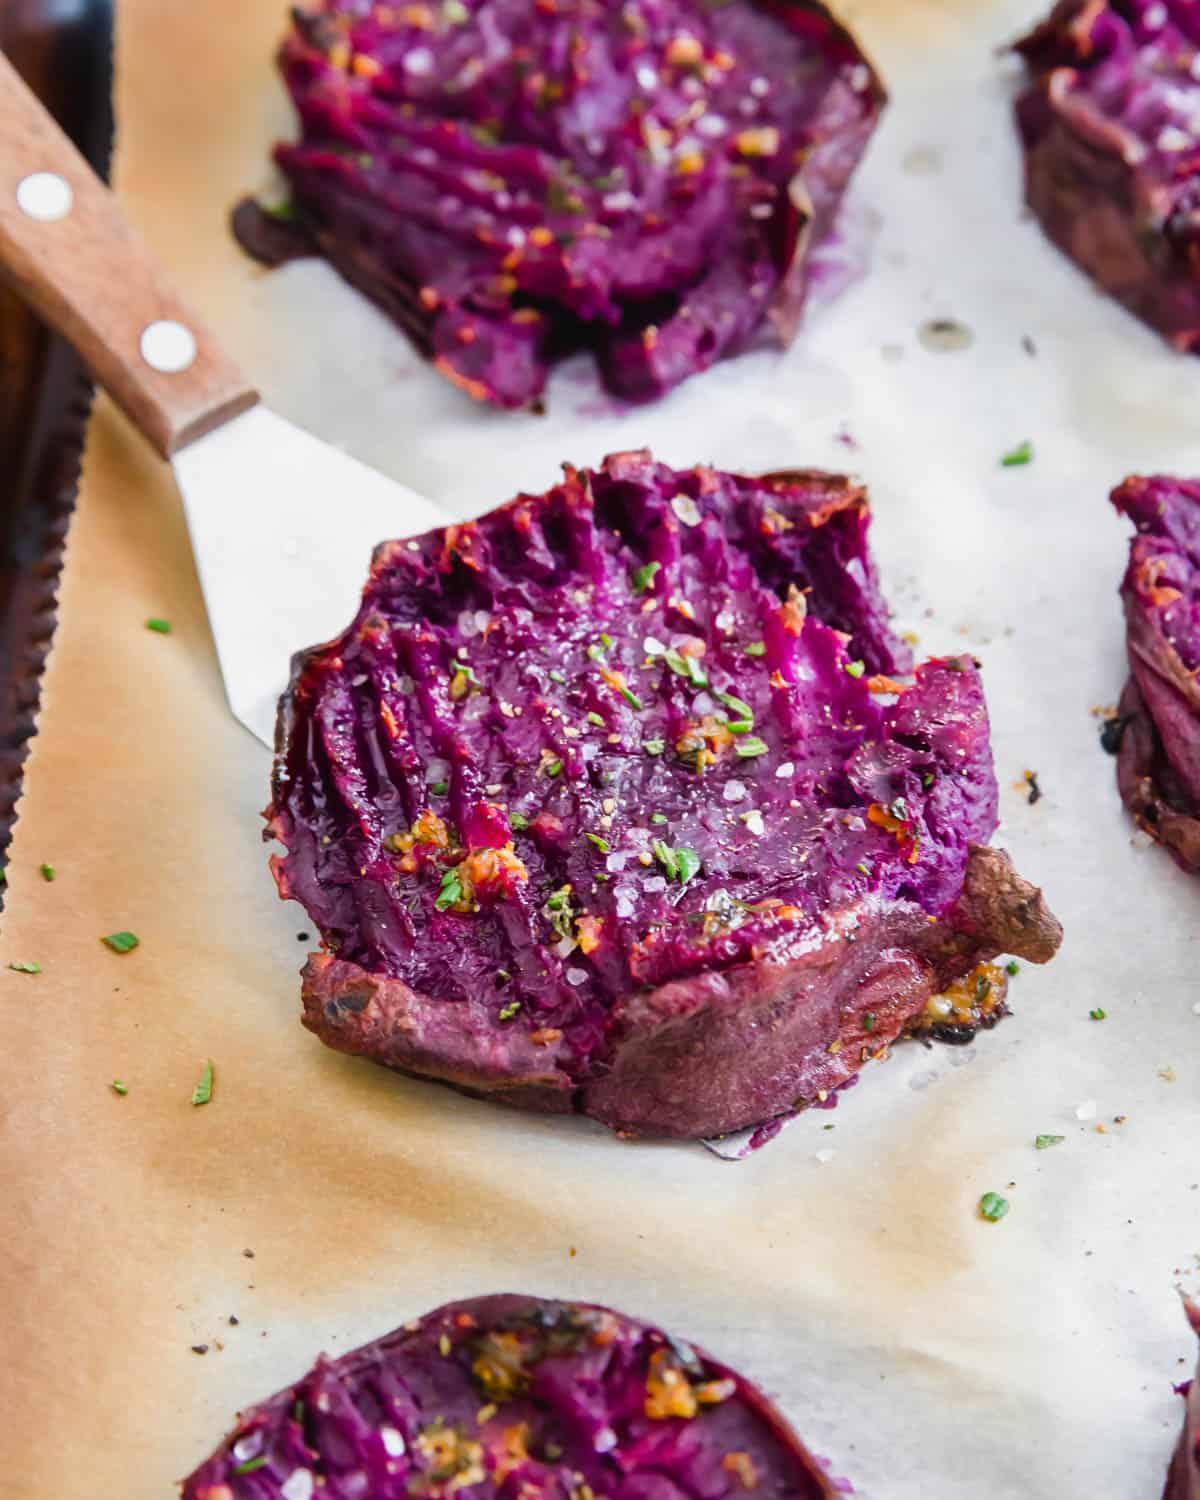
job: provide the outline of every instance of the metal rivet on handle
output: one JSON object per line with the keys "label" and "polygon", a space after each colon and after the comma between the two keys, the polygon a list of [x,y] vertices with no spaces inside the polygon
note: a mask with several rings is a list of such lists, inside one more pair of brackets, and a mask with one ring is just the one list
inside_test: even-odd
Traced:
{"label": "metal rivet on handle", "polygon": [[19,207],[28,217],[38,221],[51,222],[63,219],[69,214],[73,205],[73,192],[69,183],[60,175],[50,172],[37,172],[27,176],[18,183],[16,190],[16,200]]}
{"label": "metal rivet on handle", "polygon": [[177,373],[186,369],[194,362],[197,352],[196,338],[187,327],[173,320],[158,320],[148,325],[142,332],[139,345],[142,358],[154,369],[162,373]]}

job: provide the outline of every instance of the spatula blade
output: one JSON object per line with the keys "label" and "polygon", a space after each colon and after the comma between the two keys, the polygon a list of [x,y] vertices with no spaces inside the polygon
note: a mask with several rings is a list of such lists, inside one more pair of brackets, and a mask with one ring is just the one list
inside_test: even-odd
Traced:
{"label": "spatula blade", "polygon": [[454,519],[423,497],[316,438],[259,405],[183,449],[173,458],[228,700],[236,717],[265,744],[273,746],[277,700],[287,681],[290,657],[296,650],[329,640],[348,624],[356,610],[374,546],[381,540],[416,535]]}

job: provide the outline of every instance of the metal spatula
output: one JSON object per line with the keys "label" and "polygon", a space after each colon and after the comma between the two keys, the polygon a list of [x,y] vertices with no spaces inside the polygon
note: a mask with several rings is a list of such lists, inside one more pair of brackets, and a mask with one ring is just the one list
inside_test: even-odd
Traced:
{"label": "metal spatula", "polygon": [[331,638],[352,618],[375,542],[418,533],[448,520],[431,502],[304,432],[266,408],[248,380],[171,289],[167,278],[110,193],[0,54],[0,271],[85,360],[97,380],[173,467],[183,501],[228,699],[236,717],[268,746],[273,743],[275,708],[293,650]]}

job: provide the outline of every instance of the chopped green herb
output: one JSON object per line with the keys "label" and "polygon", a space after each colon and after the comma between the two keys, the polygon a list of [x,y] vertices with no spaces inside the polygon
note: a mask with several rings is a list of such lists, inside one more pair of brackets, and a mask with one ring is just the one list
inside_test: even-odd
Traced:
{"label": "chopped green herb", "polygon": [[553,778],[559,776],[563,769],[563,763],[560,758],[556,758],[547,762],[545,768],[549,776]]}
{"label": "chopped green herb", "polygon": [[542,912],[548,919],[552,928],[560,938],[574,941],[574,918],[571,905],[571,887],[568,883],[552,893],[548,898]]}
{"label": "chopped green herb", "polygon": [[1010,1204],[1006,1198],[994,1192],[986,1192],[979,1201],[978,1210],[981,1217],[992,1222],[1000,1220],[1009,1212]]}
{"label": "chopped green herb", "polygon": [[607,854],[611,850],[608,842],[603,836],[590,832],[586,832],[585,837],[601,852]]}
{"label": "chopped green herb", "polygon": [[139,944],[139,938],[130,931],[120,931],[103,937],[100,940],[113,951],[119,954],[126,954],[136,948]]}
{"label": "chopped green herb", "polygon": [[708,677],[703,667],[697,658],[690,656],[685,657],[687,674],[693,685],[702,688],[708,686]]}
{"label": "chopped green herb", "polygon": [[268,216],[279,222],[288,223],[295,221],[298,216],[295,204],[288,199],[277,204],[268,206],[264,210]]}
{"label": "chopped green herb", "polygon": [[701,869],[701,860],[695,850],[685,847],[674,849],[661,840],[656,839],[652,841],[652,850],[664,869],[669,879],[678,880],[680,884],[687,884]]}
{"label": "chopped green herb", "polygon": [[845,664],[844,669],[847,674],[856,679],[861,678],[865,672],[865,663],[860,659]]}
{"label": "chopped green herb", "polygon": [[612,636],[605,632],[601,632],[600,639],[601,645],[606,649],[610,649],[614,643]]}
{"label": "chopped green herb", "polygon": [[262,1454],[254,1458],[249,1459],[233,1467],[232,1475],[242,1475],[251,1473],[266,1466],[270,1457],[266,1454]]}
{"label": "chopped green herb", "polygon": [[529,826],[529,819],[524,815],[518,812],[514,812],[509,814],[509,820],[511,828],[515,831],[525,831]]}
{"label": "chopped green herb", "polygon": [[128,1087],[121,1079],[113,1079],[109,1085],[112,1091],[120,1096],[125,1096],[128,1092]]}
{"label": "chopped green herb", "polygon": [[464,675],[472,685],[479,686],[479,680],[470,665],[456,659],[451,662],[450,672],[455,676]]}
{"label": "chopped green herb", "polygon": [[655,856],[663,867],[669,879],[677,879],[679,871],[678,858],[674,849],[661,840],[656,839],[652,841],[652,850]]}
{"label": "chopped green herb", "polygon": [[1033,460],[1033,450],[1032,443],[1026,440],[1002,456],[1001,465],[1005,467],[1025,466]]}
{"label": "chopped green herb", "polygon": [[1009,961],[1005,966],[1005,971],[1010,977],[1014,977],[1019,973],[1020,969],[1018,962],[1014,959]]}
{"label": "chopped green herb", "polygon": [[642,702],[627,685],[621,684],[618,690],[623,699],[632,707],[636,710],[641,710],[642,706]]}
{"label": "chopped green herb", "polygon": [[764,641],[755,641],[747,644],[744,649],[746,654],[753,657],[760,657],[765,655],[766,645]]}
{"label": "chopped green herb", "polygon": [[496,972],[498,979],[504,982],[511,981],[512,975],[509,970],[500,967]]}
{"label": "chopped green herb", "polygon": [[597,712],[593,711],[589,711],[587,715],[588,722],[598,726],[603,727],[606,722],[602,716]]}
{"label": "chopped green herb", "polygon": [[44,881],[48,883],[53,882],[56,877],[56,870],[54,866],[48,863],[42,863],[40,866],[40,872]]}
{"label": "chopped green herb", "polygon": [[631,575],[631,585],[635,592],[643,592],[649,589],[662,565],[657,560],[635,568]]}
{"label": "chopped green herb", "polygon": [[924,789],[928,790],[933,786],[936,778],[934,773],[926,771],[922,775],[922,784]]}
{"label": "chopped green herb", "polygon": [[432,794],[437,795],[445,795],[449,789],[449,784],[445,781],[438,781],[431,784],[429,789]]}
{"label": "chopped green herb", "polygon": [[655,811],[650,818],[650,822],[657,825],[665,825],[669,821],[666,815]]}
{"label": "chopped green herb", "polygon": [[512,1019],[521,1009],[523,1003],[519,1000],[514,1000],[505,1004],[498,1013],[498,1019],[503,1022]]}
{"label": "chopped green herb", "polygon": [[735,735],[745,733],[754,726],[754,712],[751,706],[743,700],[731,694],[716,692],[716,698],[737,717],[728,722],[729,731]]}
{"label": "chopped green herb", "polygon": [[1090,1018],[1095,1021],[1102,1021],[1106,1019],[1106,1011],[1100,1007],[1095,1007],[1089,1011]]}
{"label": "chopped green herb", "polygon": [[662,659],[671,671],[676,675],[687,677],[689,673],[686,660],[678,650],[671,648],[664,653]]}
{"label": "chopped green herb", "polygon": [[163,634],[170,634],[172,628],[170,622],[164,619],[152,617],[146,620],[145,625],[146,629],[153,632]]}
{"label": "chopped green herb", "polygon": [[440,911],[449,909],[462,899],[463,893],[461,881],[456,869],[450,869],[443,874],[438,895],[435,899],[435,908]]}
{"label": "chopped green herb", "polygon": [[653,738],[643,742],[642,745],[644,752],[652,756],[657,756],[662,754],[665,748],[665,740],[658,738]]}
{"label": "chopped green herb", "polygon": [[863,862],[858,862],[855,867],[857,871],[865,876],[869,876],[871,873],[869,866]]}
{"label": "chopped green herb", "polygon": [[567,679],[564,673],[557,669],[551,669],[548,674],[551,680],[559,684],[566,684]]}
{"label": "chopped green herb", "polygon": [[13,971],[21,973],[32,974],[39,974],[42,972],[41,965],[36,962],[27,962],[18,961],[9,963],[8,968]]}
{"label": "chopped green herb", "polygon": [[768,753],[770,747],[762,739],[756,736],[749,736],[739,741],[735,748],[737,755],[742,758],[756,757]]}
{"label": "chopped green herb", "polygon": [[599,642],[593,642],[587,647],[586,652],[588,658],[594,661],[602,660],[604,653],[604,646]]}
{"label": "chopped green herb", "polygon": [[210,1058],[207,1063],[201,1079],[193,1091],[191,1098],[192,1106],[200,1106],[208,1104],[212,1098],[214,1079],[214,1064]]}
{"label": "chopped green herb", "polygon": [[1052,1134],[1038,1134],[1035,1139],[1035,1149],[1041,1151],[1052,1147],[1063,1142],[1066,1138],[1062,1135]]}

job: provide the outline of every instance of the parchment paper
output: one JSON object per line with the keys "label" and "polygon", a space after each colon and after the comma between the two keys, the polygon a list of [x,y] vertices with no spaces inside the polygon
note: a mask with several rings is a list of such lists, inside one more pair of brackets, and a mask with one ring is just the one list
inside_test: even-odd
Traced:
{"label": "parchment paper", "polygon": [[[1013,982],[1014,1017],[966,1051],[904,1047],[829,1114],[807,1115],[751,1160],[727,1166],[695,1146],[622,1146],[597,1128],[506,1113],[326,1052],[296,1022],[303,913],[277,902],[258,837],[269,757],[226,713],[178,504],[166,474],[104,402],[96,413],[65,579],[62,617],[17,835],[0,961],[40,961],[40,976],[0,971],[4,1024],[0,1488],[15,1500],[160,1499],[208,1451],[240,1407],[298,1375],[321,1349],[339,1353],[446,1299],[504,1287],[600,1299],[680,1329],[765,1383],[813,1445],[873,1500],[1157,1498],[1179,1415],[1170,1387],[1194,1352],[1172,1286],[1200,1252],[1198,886],[1132,834],[1090,708],[1115,702],[1124,674],[1117,588],[1127,537],[1104,499],[1111,484],[1137,467],[1200,473],[1200,363],[1177,356],[1085,284],[1022,216],[1009,106],[1013,69],[992,51],[1032,17],[1036,0],[873,0],[846,7],[891,83],[894,102],[853,194],[843,255],[867,274],[812,314],[795,348],[727,364],[649,411],[614,411],[581,368],[559,376],[544,419],[475,410],[413,357],[406,343],[320,264],[262,274],[231,245],[224,215],[239,192],[267,184],[267,145],[291,123],[269,60],[284,20],[276,0],[121,0],[116,184],[185,287],[282,410],[458,511],[552,482],[556,464],[650,441],[665,459],[743,467],[801,463],[853,468],[872,483],[885,585],[926,650],[971,647],[985,662],[1008,843],[1022,871],[1043,883],[1068,932],[1059,960]],[[917,328],[935,316],[957,317],[975,333],[967,352],[927,352]],[[986,1189],[1011,1198],[1009,1217],[988,1225],[973,1210]],[[208,1057],[217,1065],[213,1102],[195,1109],[189,1098]],[[1029,437],[1033,465],[1002,470],[999,455]],[[142,938],[121,958],[98,940],[124,927]],[[1028,767],[1046,792],[1035,807],[1013,785]],[[1038,1132],[1066,1135],[1063,1145],[1035,1153]],[[170,637],[145,631],[147,615],[171,619]]]}

